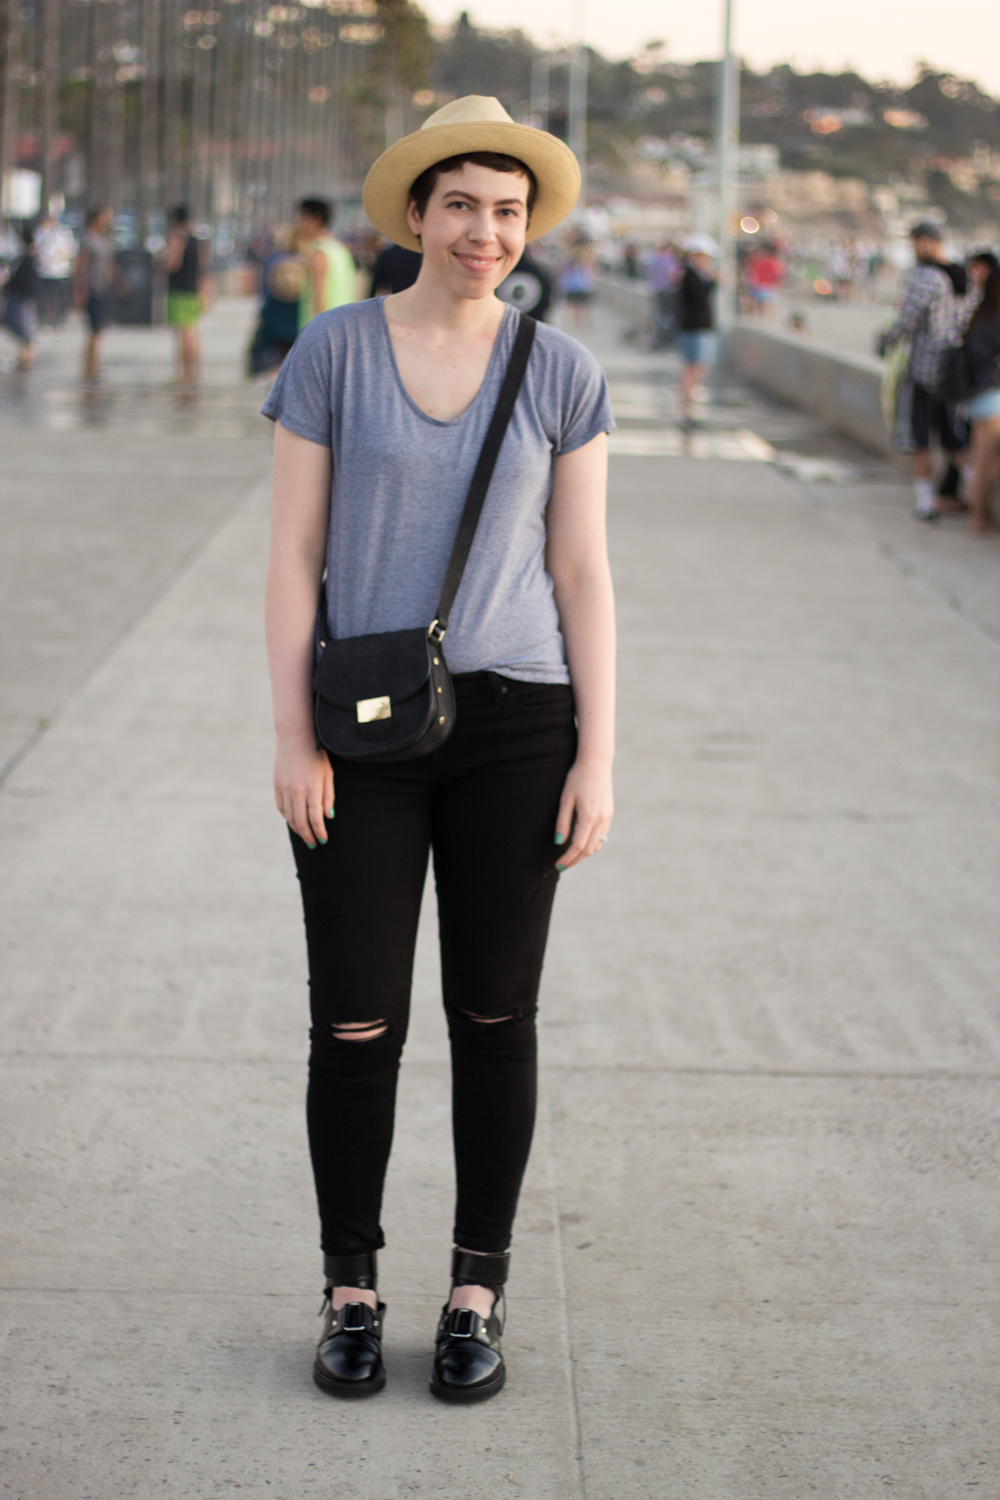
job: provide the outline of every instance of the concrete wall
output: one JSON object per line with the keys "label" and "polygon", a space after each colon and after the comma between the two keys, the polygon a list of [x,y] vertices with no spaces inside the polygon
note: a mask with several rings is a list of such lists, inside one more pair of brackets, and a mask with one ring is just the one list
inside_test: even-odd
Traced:
{"label": "concrete wall", "polygon": [[[748,319],[739,319],[727,343],[726,358],[731,367],[748,381],[795,407],[812,412],[829,424],[875,452],[888,455],[894,451],[882,419],[880,394],[882,365],[874,356],[848,354],[797,334],[785,333]],[[597,299],[621,316],[631,330],[641,334],[651,328],[651,292],[646,283],[605,276],[596,278]]]}
{"label": "concrete wall", "polygon": [[873,356],[848,354],[801,336],[764,327],[742,318],[733,330],[728,345],[728,360],[732,367],[752,383],[796,407],[815,413],[833,428],[878,453],[889,455],[894,451],[881,414],[882,363]]}

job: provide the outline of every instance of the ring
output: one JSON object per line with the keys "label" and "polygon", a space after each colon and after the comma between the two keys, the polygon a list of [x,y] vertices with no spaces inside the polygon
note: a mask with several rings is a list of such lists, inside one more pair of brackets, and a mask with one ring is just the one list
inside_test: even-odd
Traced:
{"label": "ring", "polygon": [[600,836],[599,839],[599,843],[602,844],[606,843],[608,840],[608,836]]}

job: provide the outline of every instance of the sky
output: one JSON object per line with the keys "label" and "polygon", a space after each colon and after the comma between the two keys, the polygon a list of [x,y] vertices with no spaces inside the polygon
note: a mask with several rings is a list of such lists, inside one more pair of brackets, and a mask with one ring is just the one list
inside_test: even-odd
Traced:
{"label": "sky", "polygon": [[[838,71],[849,66],[870,79],[909,83],[920,60],[974,81],[994,96],[1000,96],[1000,5],[997,0],[963,0],[959,6],[943,5],[940,0],[832,0],[733,0],[735,47],[756,69],[788,61],[800,71]],[[583,11],[585,39],[607,55],[616,59],[634,54],[650,39],[666,40],[672,60],[687,62],[719,55],[723,0],[667,4],[653,0],[472,0],[468,7],[473,23],[489,28],[521,28],[540,43],[564,42],[573,28],[573,12]],[[464,6],[451,0],[419,0],[434,23],[450,23]]]}

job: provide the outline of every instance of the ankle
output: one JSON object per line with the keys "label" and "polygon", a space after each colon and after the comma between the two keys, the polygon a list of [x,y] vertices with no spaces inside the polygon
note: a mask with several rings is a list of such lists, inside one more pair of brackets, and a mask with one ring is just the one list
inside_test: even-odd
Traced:
{"label": "ankle", "polygon": [[348,1286],[335,1286],[329,1288],[333,1312],[338,1312],[345,1306],[353,1302],[362,1303],[377,1311],[377,1295],[374,1290]]}
{"label": "ankle", "polygon": [[479,1285],[461,1285],[453,1288],[448,1306],[449,1311],[459,1308],[470,1308],[485,1320],[491,1315],[499,1294],[496,1288]]}

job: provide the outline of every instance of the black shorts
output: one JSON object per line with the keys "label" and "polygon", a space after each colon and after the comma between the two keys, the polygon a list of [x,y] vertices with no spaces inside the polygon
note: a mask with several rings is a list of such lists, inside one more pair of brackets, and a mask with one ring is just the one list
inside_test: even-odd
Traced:
{"label": "black shorts", "polygon": [[947,453],[964,449],[968,443],[967,426],[954,403],[943,401],[931,391],[907,379],[900,389],[897,429],[897,446],[903,453],[930,449],[932,433],[937,434],[941,449]]}

